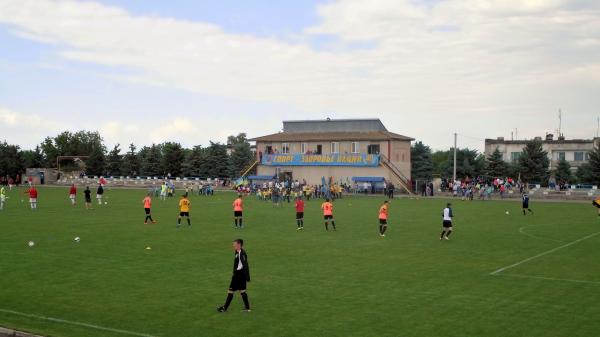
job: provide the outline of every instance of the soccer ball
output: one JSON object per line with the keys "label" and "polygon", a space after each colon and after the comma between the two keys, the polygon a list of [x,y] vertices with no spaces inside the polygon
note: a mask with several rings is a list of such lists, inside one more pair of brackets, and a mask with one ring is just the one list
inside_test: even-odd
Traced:
{"label": "soccer ball", "polygon": [[105,205],[109,204],[107,203],[109,202],[105,202]]}
{"label": "soccer ball", "polygon": [[78,243],[80,242],[80,237],[75,237],[74,240],[77,244]]}
{"label": "soccer ball", "polygon": [[509,211],[506,211],[505,214],[508,215],[509,215]]}
{"label": "soccer ball", "polygon": [[29,247],[33,247],[35,245],[34,241],[29,241],[28,244]]}

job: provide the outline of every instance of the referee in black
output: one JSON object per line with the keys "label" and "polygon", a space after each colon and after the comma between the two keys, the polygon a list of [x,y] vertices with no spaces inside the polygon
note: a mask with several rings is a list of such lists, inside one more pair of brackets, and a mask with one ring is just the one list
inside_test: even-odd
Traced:
{"label": "referee in black", "polygon": [[219,312],[226,312],[233,298],[234,292],[239,291],[244,303],[245,308],[244,311],[249,312],[251,311],[247,293],[246,292],[246,283],[250,281],[250,275],[247,255],[243,247],[243,240],[241,239],[234,240],[232,245],[235,255],[233,269],[233,273],[226,300],[224,305],[216,309]]}

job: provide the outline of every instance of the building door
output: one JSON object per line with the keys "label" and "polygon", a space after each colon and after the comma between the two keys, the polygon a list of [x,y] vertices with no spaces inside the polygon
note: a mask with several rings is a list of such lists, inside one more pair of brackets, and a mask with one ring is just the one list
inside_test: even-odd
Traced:
{"label": "building door", "polygon": [[380,154],[380,145],[378,144],[370,144],[372,145],[368,145],[367,151],[368,149],[368,154],[371,154],[376,155]]}
{"label": "building door", "polygon": [[273,152],[272,146],[266,146],[266,154],[272,154]]}
{"label": "building door", "polygon": [[319,143],[316,147],[316,153],[317,155],[321,155],[322,153],[322,145],[320,144]]}

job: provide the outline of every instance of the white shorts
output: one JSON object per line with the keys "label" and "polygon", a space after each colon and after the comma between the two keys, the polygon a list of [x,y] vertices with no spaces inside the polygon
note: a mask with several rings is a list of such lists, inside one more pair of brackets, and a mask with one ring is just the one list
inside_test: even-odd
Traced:
{"label": "white shorts", "polygon": [[29,198],[29,202],[32,203],[33,203],[37,202],[37,198]]}
{"label": "white shorts", "polygon": [[73,200],[76,198],[76,195],[74,194],[70,194],[69,197],[72,201]]}
{"label": "white shorts", "polygon": [[3,202],[5,202],[6,199],[5,196],[1,196],[3,197],[0,197],[0,201]]}
{"label": "white shorts", "polygon": [[102,199],[102,195],[101,194],[97,194],[96,197],[98,199]]}

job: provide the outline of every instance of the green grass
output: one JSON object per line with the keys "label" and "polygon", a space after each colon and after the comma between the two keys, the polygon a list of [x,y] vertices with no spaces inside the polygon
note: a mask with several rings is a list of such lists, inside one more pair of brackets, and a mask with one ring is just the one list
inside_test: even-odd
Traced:
{"label": "green grass", "polygon": [[[455,232],[450,242],[439,242],[440,215],[445,199],[397,199],[392,202],[389,233],[384,240],[377,235],[377,211],[382,198],[350,197],[334,202],[338,232],[324,232],[317,200],[308,202],[305,232],[296,232],[293,206],[285,204],[276,210],[269,203],[247,198],[245,211],[247,228],[241,231],[231,228],[231,193],[218,193],[213,197],[192,197],[192,228],[176,229],[177,199],[154,203],[154,216],[160,223],[143,226],[142,190],[108,190],[108,203],[91,211],[70,207],[66,189],[48,188],[40,190],[39,209],[32,213],[16,191],[11,192],[5,209],[0,215],[0,325],[52,336],[127,336],[122,334],[11,313],[6,310],[158,336],[418,336],[587,337],[599,335],[600,323],[600,234],[491,276],[491,272],[600,231],[600,220],[590,204],[566,203],[543,203],[532,200],[533,216],[521,216],[519,202],[454,202]],[[219,315],[214,309],[223,302],[232,267],[231,241],[239,236],[246,240],[252,277],[248,292],[254,310],[249,314],[241,313],[242,303],[237,294],[228,313]],[[26,243],[31,240],[37,244],[31,249]],[[81,243],[72,242],[75,236],[81,237]]]}

